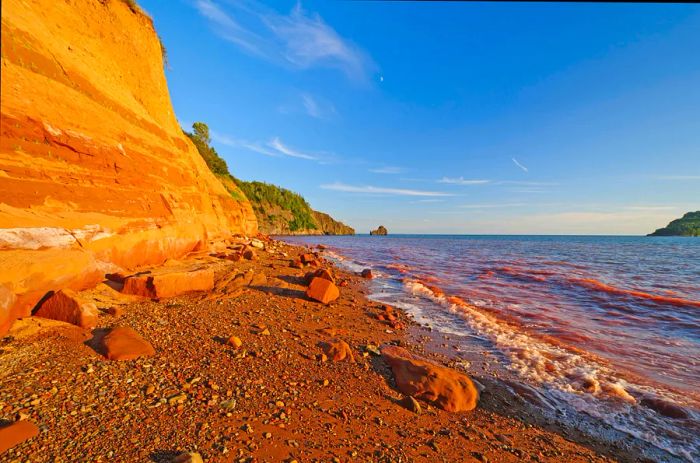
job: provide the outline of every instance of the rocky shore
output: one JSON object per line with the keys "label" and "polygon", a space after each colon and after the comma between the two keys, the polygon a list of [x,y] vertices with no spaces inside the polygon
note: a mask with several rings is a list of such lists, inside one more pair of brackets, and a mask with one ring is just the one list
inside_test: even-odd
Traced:
{"label": "rocky shore", "polygon": [[545,430],[520,419],[526,415],[520,400],[509,391],[452,364],[445,356],[427,349],[431,337],[399,311],[365,299],[366,278],[331,267],[319,253],[263,238],[251,241],[235,238],[177,261],[134,275],[112,275],[94,289],[65,295],[53,302],[55,319],[81,312],[71,323],[36,317],[21,318],[0,341],[0,462],[150,461],[263,462],[457,462],[579,462],[610,461],[615,449],[589,448],[561,437],[575,438],[575,431]]}

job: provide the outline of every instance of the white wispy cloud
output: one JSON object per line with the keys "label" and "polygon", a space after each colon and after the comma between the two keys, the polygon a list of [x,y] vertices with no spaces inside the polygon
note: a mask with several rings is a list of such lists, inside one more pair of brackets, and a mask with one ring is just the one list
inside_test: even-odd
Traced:
{"label": "white wispy cloud", "polygon": [[218,5],[210,0],[197,0],[194,5],[198,12],[209,21],[214,32],[222,38],[239,46],[248,52],[262,56],[266,55],[265,49],[268,48],[264,39],[253,32],[243,27]]}
{"label": "white wispy cloud", "polygon": [[318,104],[314,98],[307,94],[302,94],[302,101],[305,108],[308,114],[313,117],[318,118],[322,118],[322,113]]}
{"label": "white wispy cloud", "polygon": [[305,112],[310,116],[319,119],[327,119],[336,114],[336,110],[334,105],[328,102],[318,98],[308,93],[302,93],[300,96]]}
{"label": "white wispy cloud", "polygon": [[499,181],[495,184],[503,185],[507,185],[530,186],[539,187],[550,186],[556,186],[560,184],[556,182],[550,182],[528,181]]}
{"label": "white wispy cloud", "polygon": [[241,148],[271,157],[289,157],[320,162],[329,162],[320,155],[304,152],[290,147],[284,143],[278,136],[265,143],[256,142],[238,138],[223,134],[210,130],[210,136],[214,142],[235,148]]}
{"label": "white wispy cloud", "polygon": [[406,170],[400,167],[392,166],[385,166],[383,167],[368,169],[368,171],[372,173],[383,174],[399,174]]}
{"label": "white wispy cloud", "polygon": [[449,184],[466,185],[474,185],[485,184],[490,183],[490,180],[480,179],[465,179],[462,177],[454,178],[444,177],[437,182],[439,183]]}
{"label": "white wispy cloud", "polygon": [[196,0],[194,6],[200,14],[210,22],[213,31],[222,38],[240,47],[248,52],[279,64],[285,64],[300,69],[305,69],[319,66],[339,69],[352,79],[365,80],[376,66],[366,53],[347,39],[341,36],[316,13],[306,12],[298,2],[288,15],[282,14],[255,1],[230,1],[223,5],[212,0]]}
{"label": "white wispy cloud", "polygon": [[310,160],[319,160],[315,155],[308,154],[291,148],[283,144],[281,140],[277,136],[267,143],[271,147],[281,153],[287,156],[303,159]]}
{"label": "white wispy cloud", "polygon": [[660,211],[673,210],[677,210],[682,209],[677,206],[665,205],[631,205],[633,206],[628,206],[623,209],[635,211]]}
{"label": "white wispy cloud", "polygon": [[337,182],[332,184],[324,184],[320,186],[322,189],[338,191],[355,193],[388,195],[411,196],[437,197],[446,196],[451,196],[450,194],[441,192],[418,190],[381,187],[366,185],[356,186]]}
{"label": "white wispy cloud", "polygon": [[515,158],[513,156],[512,160],[515,165],[525,172],[528,172],[528,168],[522,164]]}
{"label": "white wispy cloud", "polygon": [[492,204],[465,204],[456,206],[460,208],[471,209],[483,209],[504,208],[521,207],[526,205],[523,203],[496,203]]}
{"label": "white wispy cloud", "polygon": [[679,181],[688,180],[700,180],[700,175],[672,175],[668,176],[661,176],[657,177],[658,179],[663,180],[681,180]]}
{"label": "white wispy cloud", "polygon": [[258,142],[253,142],[233,137],[229,135],[223,134],[210,130],[210,136],[214,142],[235,148],[242,148],[268,156],[275,157],[280,157],[282,154],[278,152],[271,150]]}

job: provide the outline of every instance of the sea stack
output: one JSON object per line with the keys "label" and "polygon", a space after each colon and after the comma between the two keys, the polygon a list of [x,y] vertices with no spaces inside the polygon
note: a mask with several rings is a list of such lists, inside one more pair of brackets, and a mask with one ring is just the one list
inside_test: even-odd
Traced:
{"label": "sea stack", "polygon": [[377,229],[373,230],[370,231],[370,235],[387,235],[388,233],[387,229],[382,225],[380,225]]}

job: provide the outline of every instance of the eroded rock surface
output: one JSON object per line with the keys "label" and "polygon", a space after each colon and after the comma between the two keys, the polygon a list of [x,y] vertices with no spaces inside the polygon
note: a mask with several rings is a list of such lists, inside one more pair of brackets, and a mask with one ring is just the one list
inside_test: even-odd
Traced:
{"label": "eroded rock surface", "polygon": [[476,407],[479,397],[477,388],[468,376],[451,369],[440,366],[416,356],[403,348],[395,346],[387,346],[382,349],[382,355],[392,369],[398,390],[404,394],[430,402],[445,410],[454,412],[471,410]]}
{"label": "eroded rock surface", "polygon": [[[208,240],[233,233],[253,235],[257,228],[255,216],[247,200],[236,200],[212,174],[190,140],[183,133],[172,108],[163,69],[161,45],[150,19],[121,1],[98,1],[6,0],[3,4],[0,152],[0,280],[0,335],[7,330],[14,319],[26,315],[49,290],[64,289],[83,290],[102,280],[105,273],[161,263],[207,245]],[[7,291],[15,297],[1,297]]]}

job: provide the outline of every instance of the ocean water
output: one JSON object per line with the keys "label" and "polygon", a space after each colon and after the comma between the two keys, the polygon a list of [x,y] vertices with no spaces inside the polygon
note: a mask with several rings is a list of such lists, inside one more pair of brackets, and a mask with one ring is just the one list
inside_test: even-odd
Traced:
{"label": "ocean water", "polygon": [[677,237],[538,236],[476,236],[398,235],[385,237],[349,236],[284,237],[287,242],[326,245],[325,255],[353,271],[371,267],[377,278],[370,282],[371,298],[405,309],[417,321],[443,333],[461,336],[463,350],[488,354],[487,361],[495,364],[514,380],[535,390],[538,404],[554,416],[585,416],[591,434],[611,429],[638,442],[658,460],[700,461],[700,239]]}

